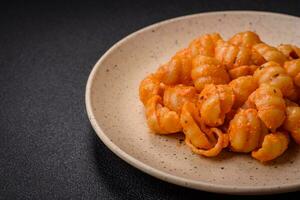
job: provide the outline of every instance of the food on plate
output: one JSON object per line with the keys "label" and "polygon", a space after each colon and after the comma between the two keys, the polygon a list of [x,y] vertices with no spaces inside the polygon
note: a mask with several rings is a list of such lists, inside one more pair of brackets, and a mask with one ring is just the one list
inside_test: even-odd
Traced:
{"label": "food on plate", "polygon": [[253,51],[258,54],[255,55],[259,55],[266,61],[272,61],[276,62],[280,64],[283,64],[287,59],[287,57],[280,51],[274,47],[268,45],[264,43],[258,43],[253,46]]}
{"label": "food on plate", "polygon": [[267,129],[259,118],[257,110],[255,109],[249,108],[251,109],[241,109],[234,117],[230,122],[229,130],[228,130],[230,145],[230,149],[235,152],[243,152],[247,153],[252,151],[256,149],[258,147],[261,140],[266,134],[267,133]]}
{"label": "food on plate", "polygon": [[262,146],[257,150],[252,151],[251,155],[256,159],[262,162],[264,162],[272,160],[277,157],[283,154],[286,150],[288,147],[289,141],[289,137],[287,133],[285,132],[276,132],[268,134],[264,137],[262,144]]}
{"label": "food on plate", "polygon": [[260,118],[267,128],[273,131],[280,127],[283,123],[286,117],[286,112],[285,114],[286,107],[285,100],[284,102],[283,96],[280,89],[270,85],[271,84],[263,84],[249,96],[248,100],[245,103],[244,107],[253,108],[257,109],[258,115],[259,119]]}
{"label": "food on plate", "polygon": [[195,87],[189,86],[185,86],[180,84],[175,86],[170,86],[165,89],[163,99],[163,104],[171,110],[172,110],[180,114],[182,107],[183,106],[185,102],[196,102],[198,96]]}
{"label": "food on plate", "polygon": [[147,76],[141,82],[139,88],[139,97],[144,106],[147,123],[152,132],[159,134],[183,133],[185,137],[185,144],[195,153],[205,157],[213,157],[219,155],[224,149],[245,154],[249,153],[253,158],[263,162],[273,160],[280,156],[287,150],[290,140],[300,145],[300,108],[298,104],[300,95],[300,48],[290,44],[284,44],[274,47],[262,41],[258,34],[250,31],[246,31],[235,34],[228,40],[223,39],[219,33],[204,34],[193,40],[183,49],[177,52],[171,59],[160,66],[157,71]]}
{"label": "food on plate", "polygon": [[235,96],[231,87],[227,85],[219,85],[209,84],[204,86],[204,88],[199,95],[198,104],[200,114],[204,122],[209,126],[219,126],[223,124],[225,119],[225,115],[230,111],[233,105]]}
{"label": "food on plate", "polygon": [[221,63],[216,59],[212,57],[205,56],[199,55],[193,59],[193,68],[191,72],[191,75],[194,85],[199,92],[203,90],[204,86],[211,83],[216,84],[225,84],[229,82],[230,78],[228,72],[227,72],[225,67],[221,65]]}
{"label": "food on plate", "polygon": [[271,61],[262,65],[255,71],[253,75],[259,85],[266,83],[267,83],[280,89],[283,95],[288,98],[292,100],[296,100],[297,98],[296,89],[293,82],[293,79],[287,74],[285,69],[277,63],[273,61]]}
{"label": "food on plate", "polygon": [[298,104],[289,101],[288,103],[287,101],[286,114],[287,115],[285,120],[284,125],[285,130],[289,131],[291,136],[294,140],[296,143],[300,144],[300,108]]}
{"label": "food on plate", "polygon": [[285,69],[287,74],[293,79],[294,83],[297,87],[300,87],[300,59],[296,59],[294,60],[287,61],[284,63],[284,67]]}
{"label": "food on plate", "polygon": [[180,116],[174,111],[172,111],[163,105],[162,99],[159,95],[155,95],[148,100],[145,107],[146,111],[146,116],[148,125],[150,129],[157,133],[164,134],[176,133],[182,130],[180,123]]}
{"label": "food on plate", "polygon": [[234,108],[238,108],[242,106],[246,101],[252,92],[253,93],[258,87],[258,85],[253,76],[242,76],[240,77],[235,79],[230,82],[229,85],[232,89],[235,97],[235,101],[233,106]]}

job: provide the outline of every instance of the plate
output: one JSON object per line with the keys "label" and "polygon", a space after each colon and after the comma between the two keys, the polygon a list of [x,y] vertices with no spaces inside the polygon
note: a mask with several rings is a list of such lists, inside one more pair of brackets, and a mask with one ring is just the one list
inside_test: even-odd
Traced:
{"label": "plate", "polygon": [[107,147],[124,160],[135,167],[153,176],[168,182],[187,187],[211,192],[235,194],[261,194],[286,192],[300,189],[300,154],[298,146],[293,146],[282,156],[270,164],[262,164],[252,158],[248,155],[226,152],[215,158],[205,158],[195,154],[182,142],[182,135],[164,136],[155,135],[150,132],[146,124],[143,106],[138,97],[138,87],[141,80],[148,74],[155,71],[159,65],[167,61],[175,52],[184,47],[194,38],[205,33],[218,32],[226,39],[230,36],[240,31],[251,30],[257,32],[265,42],[275,45],[282,43],[290,43],[299,45],[300,39],[300,19],[292,16],[264,12],[244,11],[229,11],[227,12],[215,12],[198,14],[181,17],[161,22],[142,29],[126,37],[117,43],[106,52],[95,65],[89,77],[86,88],[86,105],[88,116],[93,127],[97,134]]}

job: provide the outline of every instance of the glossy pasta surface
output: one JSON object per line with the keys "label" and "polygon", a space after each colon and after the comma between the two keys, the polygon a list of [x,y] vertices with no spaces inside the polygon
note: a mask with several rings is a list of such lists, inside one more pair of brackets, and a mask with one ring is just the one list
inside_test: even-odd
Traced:
{"label": "glossy pasta surface", "polygon": [[300,48],[292,44],[282,44],[276,47],[266,43],[254,32],[246,31],[235,34],[227,40],[221,37],[220,33],[209,33],[201,35],[190,42],[184,49],[180,50],[166,62],[159,66],[155,72],[146,76],[139,84],[139,97],[145,109],[145,115],[148,127],[153,133],[162,134],[182,133],[185,138],[185,144],[191,151],[204,157],[216,157],[224,150],[241,153],[248,154],[260,162],[268,162],[284,154],[290,142],[294,142],[300,145],[300,109],[299,105],[300,95]]}

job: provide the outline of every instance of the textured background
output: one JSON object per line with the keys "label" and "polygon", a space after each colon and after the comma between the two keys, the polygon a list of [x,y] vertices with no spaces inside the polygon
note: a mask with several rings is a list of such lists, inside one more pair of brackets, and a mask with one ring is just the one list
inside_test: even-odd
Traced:
{"label": "textured background", "polygon": [[[184,188],[160,181],[137,170],[126,163],[113,154],[96,136],[86,116],[84,100],[85,85],[90,71],[100,56],[112,45],[125,36],[143,27],[159,21],[179,16],[207,11],[244,9],[251,10],[261,10],[285,13],[300,16],[300,3],[296,1],[269,1],[265,0],[239,1],[204,1],[200,0],[188,1],[120,1],[69,3],[56,2],[48,3],[28,3],[22,2],[6,4],[2,3],[0,7],[0,156],[0,199],[172,199],[199,198],[207,197],[217,199],[223,199],[224,195],[213,194]],[[274,195],[254,198],[268,199],[282,197],[296,197],[297,193]],[[255,197],[246,197],[250,199]]]}

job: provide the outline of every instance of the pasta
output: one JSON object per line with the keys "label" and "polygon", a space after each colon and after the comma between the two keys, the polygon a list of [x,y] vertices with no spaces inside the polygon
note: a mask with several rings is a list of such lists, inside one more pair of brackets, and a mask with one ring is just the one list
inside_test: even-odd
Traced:
{"label": "pasta", "polygon": [[165,64],[161,66],[160,66],[155,75],[165,84],[170,85],[180,84],[191,85],[192,81],[190,75],[192,67],[192,57],[190,49],[185,49],[183,50],[178,52],[170,61]]}
{"label": "pasta", "polygon": [[163,100],[164,105],[171,110],[176,112],[179,114],[184,103],[187,102],[196,102],[197,96],[196,89],[193,87],[191,86],[177,85],[175,86],[166,88],[164,93]]}
{"label": "pasta", "polygon": [[[182,125],[184,134],[187,136],[185,140],[187,145],[190,146],[193,152],[207,157],[212,157],[218,155],[224,147],[225,148],[228,144],[227,135],[222,133],[219,129],[213,128],[207,133],[204,133],[201,129],[199,125],[201,123],[201,119],[199,115],[198,116],[198,111],[196,107],[193,103],[186,102],[183,107],[180,121]],[[217,142],[214,144],[213,134],[216,134],[218,138]]]}
{"label": "pasta", "polygon": [[300,48],[297,47],[297,46],[285,44],[284,44],[277,46],[277,49],[285,55],[288,59],[293,60],[291,59],[296,59],[300,58]]}
{"label": "pasta", "polygon": [[252,152],[252,157],[262,162],[264,162],[272,160],[278,157],[284,153],[288,147],[289,142],[289,138],[287,133],[285,132],[274,132],[276,133],[271,133],[266,135],[263,140],[262,147],[257,150],[253,151]]}
{"label": "pasta", "polygon": [[288,102],[287,104],[286,111],[286,115],[287,115],[284,125],[285,130],[289,131],[292,137],[296,143],[300,144],[300,107],[295,103]]}
{"label": "pasta", "polygon": [[258,109],[258,115],[267,128],[273,131],[280,127],[284,121],[286,116],[285,114],[286,106],[281,91],[277,88],[268,84],[263,84],[254,92],[250,95],[246,103],[245,102],[245,107],[254,108]]}
{"label": "pasta", "polygon": [[156,95],[162,96],[164,88],[164,84],[163,84],[152,74],[148,76],[141,82],[139,89],[139,93],[140,99],[143,103],[145,106],[147,102],[151,97],[152,97]]}
{"label": "pasta", "polygon": [[229,76],[226,70],[219,62],[219,61],[212,57],[204,56],[197,56],[193,61],[193,68],[191,74],[192,79],[195,86],[198,91],[204,90],[203,89],[205,85],[210,83],[219,84],[224,84],[229,82],[230,80]]}
{"label": "pasta", "polygon": [[228,42],[226,42],[219,40],[217,43],[215,51],[215,56],[217,60],[221,63],[226,66],[228,70],[240,66],[252,64],[251,57],[251,49],[241,46],[240,47],[233,45]]}
{"label": "pasta", "polygon": [[229,83],[229,85],[232,89],[235,97],[235,101],[233,107],[234,108],[238,108],[244,104],[248,98],[248,96],[258,88],[258,87],[257,83],[253,77],[254,76],[242,76],[238,78],[233,80]]}
{"label": "pasta", "polygon": [[267,130],[264,125],[261,121],[258,116],[257,110],[255,109],[249,108],[251,109],[243,109],[238,112],[231,121],[230,124],[229,129],[229,133],[230,147],[232,151],[239,152],[243,152],[247,153],[257,148],[262,137],[263,136],[267,133]]}
{"label": "pasta", "polygon": [[241,32],[236,34],[231,38],[230,38],[228,42],[232,44],[237,46],[241,46],[245,47],[252,48],[252,46],[258,43],[261,43],[261,41],[259,37],[256,33],[249,31],[245,31],[247,32]]}
{"label": "pasta", "polygon": [[258,55],[262,56],[265,61],[272,61],[276,62],[280,64],[283,64],[287,59],[284,55],[284,54],[279,51],[279,50],[274,47],[272,47],[264,43],[258,43],[260,44],[255,44],[253,47],[253,51]]}
{"label": "pasta", "polygon": [[195,105],[195,104],[188,102],[186,103],[185,103],[182,109],[182,111],[180,121],[183,128],[183,133],[185,134],[186,138],[190,143],[192,145],[196,148],[207,149],[211,149],[212,145],[208,138],[202,130],[201,130],[199,125],[201,121],[198,111],[198,110]]}
{"label": "pasta", "polygon": [[294,86],[292,78],[286,73],[285,69],[278,64],[278,63],[272,61],[266,63],[261,66],[254,72],[253,77],[255,78],[259,85],[264,84],[262,83],[267,83],[280,89],[284,96],[292,100],[296,100],[297,98],[295,86]]}
{"label": "pasta", "polygon": [[194,153],[202,155],[208,157],[212,157],[216,156],[221,152],[223,148],[225,148],[228,144],[227,134],[223,134],[220,130],[216,128],[212,128],[211,131],[212,133],[216,133],[218,137],[218,140],[216,144],[211,149],[207,150],[205,150],[197,148],[191,144],[190,140],[186,139],[186,144],[191,148]]}
{"label": "pasta", "polygon": [[287,61],[284,63],[284,67],[288,75],[293,78],[293,80],[294,84],[298,87],[300,87],[300,59],[294,59],[296,60]]}
{"label": "pasta", "polygon": [[199,96],[199,102],[198,102],[201,115],[202,119],[203,119],[204,123],[210,126],[218,126],[223,124],[224,122],[225,116],[231,109],[233,105],[234,101],[234,97],[233,90],[227,85],[219,85],[209,84],[205,86],[205,87],[202,91]]}
{"label": "pasta", "polygon": [[146,109],[146,116],[148,125],[153,132],[163,134],[175,133],[181,131],[182,128],[180,124],[180,120],[179,116],[175,111],[171,111],[167,108],[162,105],[162,100],[160,96],[156,95],[149,99],[145,107]]}
{"label": "pasta", "polygon": [[253,75],[253,74],[258,67],[259,66],[253,65],[242,65],[244,66],[239,66],[232,69],[228,70],[228,72],[230,75],[231,79],[235,79],[242,76]]}
{"label": "pasta", "polygon": [[291,137],[294,142],[300,145],[300,107],[296,102],[300,100],[300,48],[294,45],[286,44],[280,45],[276,48],[264,43],[256,33],[248,31],[235,34],[228,40],[224,40],[219,33],[204,34],[190,42],[187,47],[179,51],[152,74],[146,76],[139,85],[139,97],[145,109],[147,124],[151,131],[157,134],[164,134],[183,133],[185,138],[185,144],[194,153],[206,157],[214,157],[219,155],[223,149],[228,149],[233,152],[238,152],[251,155],[254,159],[263,162],[268,162],[280,156],[287,150]]}
{"label": "pasta", "polygon": [[206,34],[192,41],[189,46],[189,50],[190,48],[193,56],[194,57],[200,55],[213,57],[215,53],[215,48],[217,41],[222,40],[223,40],[219,34],[217,33],[213,33],[211,34]]}

